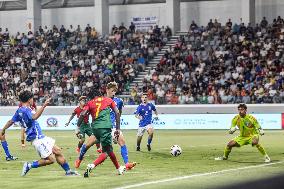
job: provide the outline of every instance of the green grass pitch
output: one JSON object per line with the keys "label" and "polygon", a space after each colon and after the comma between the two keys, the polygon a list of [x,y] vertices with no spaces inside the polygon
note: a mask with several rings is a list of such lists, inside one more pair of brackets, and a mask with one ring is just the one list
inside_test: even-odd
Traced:
{"label": "green grass pitch", "polygon": [[[20,131],[7,131],[7,140],[12,154],[19,157],[19,160],[11,162],[5,162],[4,152],[1,147],[0,156],[0,188],[19,189],[27,188],[32,189],[57,189],[62,188],[75,189],[82,188],[86,189],[91,188],[118,188],[152,181],[156,181],[178,177],[196,175],[180,180],[149,184],[136,187],[145,189],[150,188],[207,188],[223,186],[230,184],[254,180],[277,175],[284,172],[284,148],[283,131],[266,131],[265,135],[260,138],[261,142],[270,156],[273,164],[266,166],[257,166],[264,164],[263,158],[256,148],[250,146],[246,146],[233,150],[228,161],[214,161],[214,157],[222,155],[224,147],[229,140],[236,135],[230,135],[224,130],[213,131],[203,130],[156,130],[155,133],[152,146],[152,151],[148,152],[146,147],[147,135],[144,136],[141,147],[141,152],[136,152],[136,131],[132,130],[124,131],[129,154],[130,161],[135,161],[139,164],[132,170],[127,172],[121,176],[116,175],[117,172],[109,159],[95,169],[89,178],[77,177],[66,177],[61,167],[56,164],[50,166],[33,169],[24,177],[20,177],[23,162],[28,161],[35,160],[39,158],[33,147],[28,142],[25,149],[21,149],[20,142]],[[75,149],[77,142],[73,131],[45,131],[44,134],[56,139],[56,144],[61,147],[66,158],[72,168],[77,155]],[[98,155],[93,147],[89,152],[77,171],[82,175],[86,167],[87,163],[91,163]],[[173,144],[177,144],[182,147],[183,152],[181,156],[177,157],[172,157],[169,152],[170,148]],[[114,145],[115,151],[120,163],[122,164],[122,160],[119,147]],[[205,175],[202,173],[210,173],[215,172],[218,173]],[[232,169],[231,171],[217,172],[228,169]],[[245,168],[242,170],[235,170],[238,168]],[[246,168],[250,166],[256,167]]]}

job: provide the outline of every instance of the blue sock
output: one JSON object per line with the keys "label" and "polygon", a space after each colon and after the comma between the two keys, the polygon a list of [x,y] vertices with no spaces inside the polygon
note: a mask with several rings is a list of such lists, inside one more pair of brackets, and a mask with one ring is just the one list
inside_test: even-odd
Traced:
{"label": "blue sock", "polygon": [[70,170],[70,168],[68,163],[66,161],[65,163],[60,166],[65,170],[65,172],[71,171]]}
{"label": "blue sock", "polygon": [[39,162],[38,161],[34,161],[33,163],[32,161],[31,168],[38,168],[39,166]]}
{"label": "blue sock", "polygon": [[128,151],[126,145],[122,146],[121,147],[121,155],[123,159],[125,164],[129,163],[128,162]]}
{"label": "blue sock", "polygon": [[79,160],[83,160],[84,156],[86,152],[86,146],[87,145],[83,144],[80,150],[79,159]]}
{"label": "blue sock", "polygon": [[8,148],[8,144],[7,141],[2,141],[1,143],[6,155],[6,157],[10,157],[11,155]]}
{"label": "blue sock", "polygon": [[152,138],[148,137],[148,145],[150,145],[152,141]]}

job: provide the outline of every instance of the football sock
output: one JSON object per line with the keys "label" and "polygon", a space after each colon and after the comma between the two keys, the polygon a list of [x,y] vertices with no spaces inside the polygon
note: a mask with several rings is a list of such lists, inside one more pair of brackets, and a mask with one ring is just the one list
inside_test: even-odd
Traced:
{"label": "football sock", "polygon": [[86,151],[86,146],[87,145],[83,144],[80,150],[79,159],[79,160],[83,160],[85,154],[87,150]]}
{"label": "football sock", "polygon": [[110,151],[112,152],[108,152],[110,153],[108,154],[111,160],[116,168],[117,169],[120,167],[116,157],[113,151]]}
{"label": "football sock", "polygon": [[31,163],[31,167],[29,168],[38,168],[39,166],[39,162],[37,161],[35,161]]}
{"label": "football sock", "polygon": [[229,155],[231,151],[231,149],[226,146],[224,152],[224,157],[228,158]]}
{"label": "football sock", "polygon": [[64,172],[68,172],[70,169],[69,164],[66,162],[61,165],[61,167],[66,171]]}
{"label": "football sock", "polygon": [[146,144],[150,145],[152,141],[152,137],[150,135],[148,138],[148,143]]}
{"label": "football sock", "polygon": [[101,153],[97,159],[92,163],[96,166],[100,164],[107,158],[107,154],[105,153]]}
{"label": "football sock", "polygon": [[257,144],[256,147],[258,150],[262,155],[266,155],[266,151],[265,150],[262,146],[261,144]]}
{"label": "football sock", "polygon": [[121,147],[121,155],[125,164],[129,163],[128,162],[128,151],[126,145],[122,146]]}
{"label": "football sock", "polygon": [[7,141],[2,141],[1,143],[6,155],[6,157],[10,157],[11,155],[9,151],[8,145]]}

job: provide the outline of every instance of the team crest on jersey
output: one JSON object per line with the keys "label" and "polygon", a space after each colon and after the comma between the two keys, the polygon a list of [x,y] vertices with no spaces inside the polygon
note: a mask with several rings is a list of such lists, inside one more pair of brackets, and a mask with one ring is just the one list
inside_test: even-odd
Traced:
{"label": "team crest on jersey", "polygon": [[252,124],[248,121],[244,121],[244,123],[246,126],[247,127],[251,128],[252,126]]}

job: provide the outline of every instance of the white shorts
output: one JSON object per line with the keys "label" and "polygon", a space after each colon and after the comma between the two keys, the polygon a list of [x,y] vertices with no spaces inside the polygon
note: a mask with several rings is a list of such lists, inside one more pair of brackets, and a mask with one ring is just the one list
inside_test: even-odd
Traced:
{"label": "white shorts", "polygon": [[[112,139],[114,144],[117,144],[118,143],[117,139],[114,135],[114,132],[117,130],[114,128],[112,128]],[[123,134],[121,130],[119,136],[123,136]]]}
{"label": "white shorts", "polygon": [[49,137],[46,137],[45,135],[45,137],[41,139],[37,139],[33,140],[32,144],[35,148],[41,158],[46,158],[52,154],[52,150],[55,143],[55,140]]}
{"label": "white shorts", "polygon": [[144,127],[139,127],[138,129],[137,136],[143,136],[145,132],[146,130],[147,132],[150,128],[154,129],[152,125],[150,124]]}

